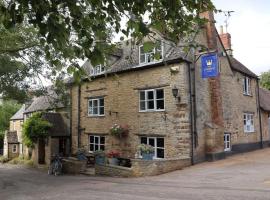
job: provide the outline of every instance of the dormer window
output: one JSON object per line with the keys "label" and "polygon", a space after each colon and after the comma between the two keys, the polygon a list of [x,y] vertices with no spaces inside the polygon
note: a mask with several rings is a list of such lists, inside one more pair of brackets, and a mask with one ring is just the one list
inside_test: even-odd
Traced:
{"label": "dormer window", "polygon": [[[163,57],[163,51],[162,42],[159,42],[153,49],[149,51],[145,51],[143,45],[140,46],[139,51],[140,60],[140,64],[144,64],[156,62],[162,59]],[[158,59],[156,58],[159,57]]]}
{"label": "dormer window", "polygon": [[90,71],[90,75],[95,76],[95,75],[99,75],[105,73],[105,67],[104,66],[100,64],[101,65],[98,65],[94,67],[92,67]]}
{"label": "dormer window", "polygon": [[243,82],[243,94],[246,95],[251,95],[251,79],[248,77],[244,77]]}

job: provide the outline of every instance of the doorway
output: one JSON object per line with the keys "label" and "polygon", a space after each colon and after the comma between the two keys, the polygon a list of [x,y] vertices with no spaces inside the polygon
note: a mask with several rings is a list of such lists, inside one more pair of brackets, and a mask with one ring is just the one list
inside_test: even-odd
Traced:
{"label": "doorway", "polygon": [[38,142],[38,163],[41,164],[45,164],[45,143],[44,139],[39,139]]}

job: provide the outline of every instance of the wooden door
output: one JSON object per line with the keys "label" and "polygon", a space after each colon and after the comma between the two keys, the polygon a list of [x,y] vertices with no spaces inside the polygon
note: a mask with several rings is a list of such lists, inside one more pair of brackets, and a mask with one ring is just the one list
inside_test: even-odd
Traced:
{"label": "wooden door", "polygon": [[38,144],[38,163],[41,164],[45,164],[45,143],[44,139],[39,139]]}

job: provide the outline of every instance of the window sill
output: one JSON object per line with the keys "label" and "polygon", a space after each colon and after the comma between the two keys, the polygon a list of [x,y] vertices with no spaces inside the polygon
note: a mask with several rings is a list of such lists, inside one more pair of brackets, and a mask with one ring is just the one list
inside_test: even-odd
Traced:
{"label": "window sill", "polygon": [[89,115],[86,117],[91,118],[105,118],[105,115],[104,115],[90,116]]}
{"label": "window sill", "polygon": [[249,134],[255,133],[255,131],[244,131],[244,133]]}
{"label": "window sill", "polygon": [[151,62],[143,63],[138,63],[140,64],[136,67],[142,67],[143,66],[150,65],[163,62],[163,59],[159,59],[161,60],[156,60]]}
{"label": "window sill", "polygon": [[166,110],[147,110],[145,111],[139,111],[139,113],[147,113],[160,112],[166,112]]}
{"label": "window sill", "polygon": [[243,96],[253,97],[253,95],[249,94],[247,94],[243,93]]}

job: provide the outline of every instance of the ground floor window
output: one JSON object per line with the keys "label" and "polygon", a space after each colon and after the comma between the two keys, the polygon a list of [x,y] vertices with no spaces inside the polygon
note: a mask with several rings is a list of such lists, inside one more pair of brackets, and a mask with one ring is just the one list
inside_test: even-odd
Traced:
{"label": "ground floor window", "polygon": [[230,151],[231,149],[231,134],[229,133],[225,133],[224,136],[224,151]]}
{"label": "ground floor window", "polygon": [[89,150],[90,152],[94,152],[99,150],[103,150],[104,152],[105,148],[105,136],[89,135]]}
{"label": "ground floor window", "polygon": [[164,149],[165,151],[164,144],[164,138],[158,137],[143,137],[139,138],[141,139],[141,144],[147,144],[153,146],[155,150],[155,153],[154,158],[164,158]]}
{"label": "ground floor window", "polygon": [[254,132],[254,114],[252,113],[244,113],[244,132],[248,133],[253,132]]}
{"label": "ground floor window", "polygon": [[15,143],[12,147],[12,153],[17,153],[17,145]]}

